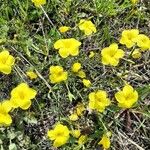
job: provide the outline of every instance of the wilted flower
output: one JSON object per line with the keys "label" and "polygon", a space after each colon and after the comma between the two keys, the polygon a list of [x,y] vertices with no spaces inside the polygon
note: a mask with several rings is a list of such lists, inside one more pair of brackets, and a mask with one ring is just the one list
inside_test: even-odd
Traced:
{"label": "wilted flower", "polygon": [[110,100],[111,99],[107,98],[107,93],[106,92],[102,90],[98,90],[97,92],[91,92],[89,95],[89,108],[91,109],[95,109],[100,112],[103,112],[105,109],[105,107],[110,105]]}
{"label": "wilted flower", "polygon": [[37,91],[29,87],[27,83],[22,83],[20,84],[15,88],[11,91],[11,97],[10,101],[11,101],[13,107],[16,108],[20,107],[20,108],[24,110],[28,109],[31,105],[31,99],[34,99],[37,93]]}
{"label": "wilted flower", "polygon": [[101,53],[102,57],[102,62],[104,65],[108,65],[117,66],[119,62],[119,59],[123,57],[124,55],[124,51],[120,49],[118,49],[118,45],[115,43],[111,44],[110,46],[103,49],[102,49]]}
{"label": "wilted flower", "polygon": [[138,0],[131,0],[132,4],[134,5],[140,1]]}
{"label": "wilted flower", "polygon": [[69,135],[70,132],[67,126],[61,124],[57,124],[53,130],[49,130],[48,133],[47,133],[50,140],[54,140],[53,146],[55,147],[59,147],[67,143],[68,140],[70,136]]}
{"label": "wilted flower", "polygon": [[84,103],[78,103],[76,107],[76,112],[78,116],[81,116],[83,112],[85,109],[84,105],[82,104]]}
{"label": "wilted flower", "polygon": [[73,38],[69,38],[71,39],[61,39],[55,42],[54,44],[54,48],[59,50],[59,53],[62,58],[65,58],[69,56],[69,55],[73,56],[77,56],[79,53],[79,47],[81,44],[82,43],[77,40]]}
{"label": "wilted flower", "polygon": [[79,137],[81,133],[80,130],[72,130],[71,133],[73,137],[78,138]]}
{"label": "wilted flower", "polygon": [[51,66],[50,69],[50,76],[49,76],[51,83],[57,83],[67,80],[68,74],[66,71],[64,71],[63,67],[59,66]]}
{"label": "wilted flower", "polygon": [[122,91],[117,92],[115,95],[115,97],[118,102],[118,106],[124,108],[131,108],[133,105],[138,99],[138,92],[136,90],[135,91],[131,85],[125,85]]}
{"label": "wilted flower", "polygon": [[78,144],[80,145],[84,145],[87,141],[88,137],[85,135],[81,135],[79,139],[78,140]]}
{"label": "wilted flower", "polygon": [[83,70],[79,70],[76,75],[81,78],[86,78],[86,75],[84,71]]}
{"label": "wilted flower", "polygon": [[10,56],[9,51],[5,50],[1,52],[0,53],[0,72],[1,72],[5,74],[10,74],[12,69],[13,64],[14,65],[15,59],[11,54]]}
{"label": "wilted flower", "polygon": [[83,31],[84,31],[85,35],[91,35],[91,34],[96,32],[96,28],[94,24],[89,20],[81,19],[79,23],[79,29]]}
{"label": "wilted flower", "polygon": [[130,48],[134,46],[136,42],[136,38],[138,37],[139,31],[138,29],[132,29],[130,30],[124,30],[122,33],[121,40],[120,38],[120,43],[126,45],[127,48]]}
{"label": "wilted flower", "polygon": [[132,57],[135,59],[137,59],[141,57],[141,53],[139,49],[135,49],[132,54]]}
{"label": "wilted flower", "polygon": [[6,100],[0,103],[0,127],[1,125],[8,126],[12,123],[12,119],[10,115],[8,114],[12,108],[11,102],[8,100]]}
{"label": "wilted flower", "polygon": [[137,45],[142,49],[140,50],[146,51],[144,50],[150,49],[150,40],[148,36],[147,38],[147,36],[143,34],[139,34],[136,39]]}
{"label": "wilted flower", "polygon": [[59,28],[59,31],[62,33],[64,33],[68,31],[69,29],[70,31],[70,27],[66,26],[63,26]]}
{"label": "wilted flower", "polygon": [[32,0],[32,1],[36,7],[40,7],[42,5],[46,4],[46,0]]}
{"label": "wilted flower", "polygon": [[90,87],[91,85],[91,84],[90,80],[84,79],[82,81],[85,87]]}
{"label": "wilted flower", "polygon": [[36,79],[38,77],[36,73],[32,71],[27,71],[26,74],[31,80],[34,79]]}

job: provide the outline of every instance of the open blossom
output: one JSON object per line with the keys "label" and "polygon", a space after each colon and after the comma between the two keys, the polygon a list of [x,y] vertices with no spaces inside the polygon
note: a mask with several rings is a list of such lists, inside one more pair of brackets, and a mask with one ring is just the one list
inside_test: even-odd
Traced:
{"label": "open blossom", "polygon": [[79,29],[83,31],[84,31],[85,35],[91,35],[91,34],[96,32],[96,28],[94,24],[89,20],[81,19],[79,23]]}
{"label": "open blossom", "polygon": [[104,134],[103,135],[103,136],[99,143],[98,144],[103,146],[104,149],[109,149],[110,147],[111,142],[110,144],[110,138],[111,134],[112,133],[108,132]]}
{"label": "open blossom", "polygon": [[117,66],[119,62],[119,59],[123,57],[124,55],[124,51],[120,49],[118,49],[118,45],[115,43],[111,44],[110,46],[103,49],[102,49],[101,53],[102,57],[102,62],[104,65],[108,65]]}
{"label": "open blossom", "polygon": [[37,93],[36,90],[33,89],[29,87],[27,83],[22,83],[20,84],[15,88],[11,91],[11,97],[10,101],[11,101],[13,107],[16,108],[20,107],[20,108],[24,110],[28,109],[31,105],[31,99],[34,99]]}
{"label": "open blossom", "polygon": [[8,126],[12,123],[12,119],[10,115],[9,114],[9,113],[12,108],[11,102],[8,100],[6,100],[0,103],[0,127],[1,125]]}
{"label": "open blossom", "polygon": [[57,83],[67,80],[68,75],[67,71],[64,71],[63,67],[59,66],[51,66],[49,70],[50,70],[50,76],[49,76],[51,83]]}
{"label": "open blossom", "polygon": [[120,38],[120,43],[126,45],[127,48],[130,48],[134,46],[136,42],[136,38],[138,37],[139,31],[138,29],[131,29],[129,30],[124,30],[122,33],[121,40]]}
{"label": "open blossom", "polygon": [[111,99],[107,98],[107,93],[106,92],[102,90],[99,90],[95,92],[91,92],[89,95],[89,107],[90,109],[94,109],[100,112],[103,112],[105,109],[105,107],[110,105],[110,100]]}
{"label": "open blossom", "polygon": [[62,58],[65,58],[69,56],[69,55],[73,56],[77,56],[79,53],[79,47],[81,44],[82,43],[77,40],[73,38],[68,38],[70,39],[60,39],[54,43],[54,48],[59,50],[59,53]]}
{"label": "open blossom", "polygon": [[10,74],[12,69],[13,64],[14,65],[15,59],[11,54],[10,56],[9,51],[5,50],[1,52],[0,53],[0,72],[1,72],[5,74]]}
{"label": "open blossom", "polygon": [[139,34],[136,39],[136,40],[138,47],[140,47],[142,51],[144,51],[150,49],[150,38],[143,34]]}
{"label": "open blossom", "polygon": [[65,144],[66,144],[69,139],[70,135],[69,137],[70,132],[67,126],[61,124],[57,124],[53,130],[49,130],[47,134],[49,139],[54,141],[53,146],[55,147],[59,147]]}
{"label": "open blossom", "polygon": [[32,1],[36,7],[40,7],[42,5],[46,4],[46,0],[32,0]]}
{"label": "open blossom", "polygon": [[60,32],[63,33],[67,32],[69,29],[70,31],[70,27],[66,26],[61,26],[59,29]]}
{"label": "open blossom", "polygon": [[131,108],[133,105],[138,99],[138,92],[136,90],[135,91],[131,85],[125,85],[122,91],[118,91],[115,95],[115,97],[118,102],[118,106],[124,108]]}

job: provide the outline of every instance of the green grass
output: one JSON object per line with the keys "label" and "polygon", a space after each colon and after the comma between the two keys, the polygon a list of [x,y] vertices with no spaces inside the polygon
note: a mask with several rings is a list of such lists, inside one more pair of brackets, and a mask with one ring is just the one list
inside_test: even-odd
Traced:
{"label": "green grass", "polygon": [[[150,104],[149,100],[150,96],[150,52],[145,52],[140,60],[136,60],[130,59],[121,61],[121,65],[117,68],[102,65],[100,61],[100,52],[102,48],[109,45],[114,42],[117,42],[120,37],[121,33],[124,29],[138,28],[140,32],[150,36],[149,22],[150,10],[150,2],[145,0],[139,3],[133,8],[129,0],[52,0],[48,0],[46,5],[43,6],[43,10],[40,8],[35,8],[30,0],[1,0],[0,5],[0,51],[5,48],[9,50],[16,58],[16,62],[12,74],[8,76],[0,74],[0,100],[9,98],[10,92],[13,88],[21,82],[26,82],[37,90],[38,94],[36,98],[33,102],[32,106],[28,111],[17,110],[12,113],[13,123],[9,128],[0,128],[0,142],[1,150],[41,150],[54,149],[51,142],[46,137],[47,130],[51,128],[58,120],[68,125],[68,117],[70,112],[78,101],[83,101],[87,106],[88,102],[88,94],[94,90],[103,89],[107,91],[112,99],[112,105],[103,114],[92,113],[91,115],[87,110],[78,123],[71,126],[80,126],[82,132],[84,132],[90,137],[88,143],[81,148],[76,144],[69,143],[59,149],[68,150],[76,150],[81,149],[92,150],[100,149],[97,144],[104,130],[104,126],[112,132],[111,145],[111,150],[116,150],[120,149],[127,150],[150,150],[150,130],[149,126],[150,122]],[[75,60],[82,63],[85,72],[92,83],[92,87],[88,89],[84,88],[79,78],[73,76],[70,71],[68,82],[56,85],[51,84],[49,80],[49,67],[52,65],[62,65],[68,71]],[[135,108],[130,110],[130,112],[123,112],[117,107],[116,102],[113,96],[117,89],[122,87],[124,83],[124,79],[137,89],[140,95],[139,100]],[[66,59],[62,59],[54,49],[53,45],[55,41],[61,38],[68,38],[73,37],[79,40],[83,43],[81,47],[80,55],[77,57],[70,57]],[[97,33],[87,38],[83,34],[76,26],[82,18],[91,19],[97,28]],[[39,78],[33,81],[29,80],[25,74],[28,69],[34,69],[39,76]],[[63,25],[71,26],[75,28],[66,34],[60,34],[58,28]],[[88,53],[93,50],[97,53],[94,59],[88,59]],[[119,73],[125,75],[128,69],[129,73],[121,78],[116,75]],[[73,95],[73,98],[68,97],[69,92]],[[49,18],[49,20],[43,11],[44,10]],[[130,60],[135,61],[133,65]]]}

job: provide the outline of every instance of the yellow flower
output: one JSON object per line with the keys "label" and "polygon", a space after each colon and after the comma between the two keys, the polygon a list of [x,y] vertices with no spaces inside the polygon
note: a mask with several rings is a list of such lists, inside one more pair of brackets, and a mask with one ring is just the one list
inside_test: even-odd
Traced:
{"label": "yellow flower", "polygon": [[111,145],[110,140],[110,135],[111,137],[110,133],[109,135],[106,134],[108,133],[104,134],[102,138],[98,144],[103,146],[104,149],[109,149],[110,147],[110,143]]}
{"label": "yellow flower", "polygon": [[131,0],[131,1],[133,5],[137,3],[138,3],[139,0]]}
{"label": "yellow flower", "polygon": [[59,50],[59,53],[62,58],[65,58],[69,56],[69,55],[73,56],[77,56],[79,53],[79,47],[81,44],[82,43],[77,40],[73,38],[69,38],[71,39],[61,39],[55,42],[54,44],[54,48]]}
{"label": "yellow flower", "polygon": [[84,85],[84,86],[89,87],[91,86],[91,84],[90,80],[84,79],[82,81]]}
{"label": "yellow flower", "polygon": [[89,55],[89,59],[90,58],[94,57],[95,54],[92,50]]}
{"label": "yellow flower", "polygon": [[117,92],[115,95],[115,97],[118,102],[118,106],[124,108],[131,108],[134,103],[138,100],[138,93],[137,91],[133,89],[133,87],[129,85],[125,85],[122,91]]}
{"label": "yellow flower", "polygon": [[135,49],[132,54],[132,57],[135,59],[137,59],[141,57],[141,53],[139,49]]}
{"label": "yellow flower", "polygon": [[38,77],[36,73],[32,71],[27,71],[26,73],[28,77],[32,80],[32,79],[36,79]]}
{"label": "yellow flower", "polygon": [[70,136],[69,137],[69,133],[70,133],[68,128],[67,127],[67,126],[61,124],[57,124],[53,130],[49,130],[48,133],[47,133],[50,140],[54,140],[53,146],[55,147],[59,147],[67,143],[68,140]]}
{"label": "yellow flower", "polygon": [[120,38],[120,43],[126,45],[127,48],[130,48],[134,46],[136,42],[136,38],[138,37],[139,31],[138,29],[132,29],[130,30],[124,30],[122,33],[121,40]]}
{"label": "yellow flower", "polygon": [[32,1],[36,7],[40,7],[42,5],[46,4],[46,0],[32,0]]}
{"label": "yellow flower", "polygon": [[76,112],[78,116],[81,116],[83,111],[85,110],[85,108],[83,104],[82,103],[78,103],[76,107]]}
{"label": "yellow flower", "polygon": [[80,145],[84,145],[87,141],[87,136],[85,135],[81,135],[79,139],[78,140],[78,144]]}
{"label": "yellow flower", "polygon": [[37,93],[34,89],[30,88],[27,83],[22,83],[20,84],[15,88],[11,91],[11,97],[10,101],[11,101],[13,107],[16,108],[20,107],[20,108],[24,110],[28,109],[31,105],[31,99],[34,99]]}
{"label": "yellow flower", "polygon": [[76,75],[81,78],[86,78],[86,75],[84,71],[82,70],[79,71],[79,73],[78,71]]}
{"label": "yellow flower", "polygon": [[72,134],[73,137],[78,138],[79,137],[81,133],[80,130],[72,130],[71,134]]}
{"label": "yellow flower", "polygon": [[50,69],[50,76],[49,76],[51,83],[57,83],[67,80],[68,74],[66,71],[64,71],[63,67],[59,66],[51,66]]}
{"label": "yellow flower", "polygon": [[105,109],[105,107],[110,105],[110,100],[111,99],[107,98],[107,93],[106,92],[102,90],[98,90],[97,92],[91,92],[89,95],[89,108],[91,109],[95,109],[100,112],[103,112]]}
{"label": "yellow flower", "polygon": [[10,56],[9,51],[5,50],[1,52],[0,53],[0,72],[1,72],[5,74],[10,74],[12,69],[13,64],[14,65],[15,59],[11,54]]}
{"label": "yellow flower", "polygon": [[115,43],[111,44],[110,46],[103,49],[102,49],[101,53],[102,57],[102,62],[104,65],[108,65],[117,66],[119,62],[119,59],[123,57],[124,55],[124,51],[120,49],[118,49],[118,45]]}
{"label": "yellow flower", "polygon": [[62,33],[64,33],[68,31],[69,29],[70,31],[70,27],[66,26],[63,26],[59,28],[59,31]]}
{"label": "yellow flower", "polygon": [[76,121],[80,118],[78,116],[75,112],[69,116],[69,119],[72,121]]}
{"label": "yellow flower", "polygon": [[78,72],[81,68],[81,63],[74,63],[72,66],[72,72]]}
{"label": "yellow flower", "polygon": [[8,126],[12,123],[12,119],[10,115],[8,114],[11,109],[12,109],[11,102],[8,100],[6,100],[0,103],[0,125]]}
{"label": "yellow flower", "polygon": [[84,31],[85,35],[91,35],[92,33],[96,33],[96,28],[94,24],[89,20],[81,19],[79,23],[79,29],[83,31]]}
{"label": "yellow flower", "polygon": [[76,72],[75,73],[79,71],[81,68],[81,63],[74,63],[72,66],[72,72]]}
{"label": "yellow flower", "polygon": [[140,50],[146,51],[144,50],[150,49],[150,40],[148,36],[147,38],[147,36],[143,34],[139,34],[137,37],[136,41],[138,46],[142,49]]}

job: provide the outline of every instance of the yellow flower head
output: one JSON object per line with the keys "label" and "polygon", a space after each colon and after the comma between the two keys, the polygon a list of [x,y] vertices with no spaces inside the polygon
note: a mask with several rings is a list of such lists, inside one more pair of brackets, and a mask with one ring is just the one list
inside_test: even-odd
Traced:
{"label": "yellow flower head", "polygon": [[0,72],[1,72],[5,74],[10,74],[12,69],[13,64],[14,65],[15,59],[11,54],[10,56],[9,51],[5,50],[1,52],[0,53]]}
{"label": "yellow flower head", "polygon": [[133,87],[129,85],[125,85],[122,91],[117,92],[115,95],[115,97],[118,102],[118,106],[124,108],[131,108],[133,105],[138,99],[138,93],[137,91],[133,89]]}
{"label": "yellow flower head", "polygon": [[81,135],[79,139],[78,138],[78,143],[79,145],[83,145],[87,142],[87,138],[89,138],[85,135]]}
{"label": "yellow flower head", "polygon": [[81,63],[74,63],[72,66],[72,72],[73,72],[77,73],[81,68]]}
{"label": "yellow flower head", "polygon": [[48,133],[47,133],[50,140],[54,140],[53,146],[55,147],[59,147],[67,143],[68,140],[70,136],[69,137],[69,133],[70,133],[68,128],[67,127],[67,126],[61,124],[57,124],[53,130],[49,130]]}
{"label": "yellow flower head", "polygon": [[105,107],[110,105],[110,100],[111,99],[107,98],[107,93],[106,92],[102,90],[98,90],[97,92],[91,92],[89,95],[89,107],[90,109],[94,109],[100,112],[103,112],[105,109]]}
{"label": "yellow flower head", "polygon": [[64,71],[63,67],[59,66],[51,66],[50,69],[50,76],[49,76],[51,83],[57,83],[67,80],[68,74],[66,71]]}
{"label": "yellow flower head", "polygon": [[86,78],[86,75],[84,71],[83,70],[79,70],[76,75],[81,78]]}
{"label": "yellow flower head", "polygon": [[62,58],[65,58],[69,56],[69,55],[73,56],[77,56],[79,53],[79,47],[81,44],[82,43],[77,40],[73,38],[69,38],[71,39],[61,39],[55,42],[54,44],[54,48],[59,50],[59,53]]}
{"label": "yellow flower head", "polygon": [[10,115],[8,114],[11,109],[12,109],[11,102],[7,100],[6,100],[0,103],[0,125],[8,126],[12,123],[12,119]]}
{"label": "yellow flower head", "polygon": [[71,133],[73,137],[78,138],[79,137],[81,133],[80,130],[72,130]]}
{"label": "yellow flower head", "polygon": [[32,71],[27,71],[26,73],[28,77],[32,80],[32,79],[36,79],[38,77],[36,73]]}
{"label": "yellow flower head", "polygon": [[46,4],[46,0],[32,0],[32,1],[36,7],[40,7],[42,5]]}
{"label": "yellow flower head", "polygon": [[37,93],[34,89],[30,88],[27,83],[22,83],[20,84],[15,88],[11,91],[11,100],[10,100],[11,102],[13,107],[16,108],[20,107],[20,108],[24,110],[28,109],[31,105],[31,99],[34,99]]}
{"label": "yellow flower head", "polygon": [[124,51],[120,49],[118,49],[118,45],[115,43],[111,44],[110,46],[103,49],[102,49],[101,53],[102,57],[102,62],[104,65],[108,65],[117,66],[119,62],[119,59],[123,57],[124,55]]}
{"label": "yellow flower head", "polygon": [[103,146],[104,149],[109,149],[110,147],[110,143],[111,145],[110,140],[110,136],[112,135],[108,136],[107,134],[108,133],[104,134],[102,138],[98,144]]}
{"label": "yellow flower head", "polygon": [[90,87],[91,85],[91,84],[90,80],[84,79],[82,81],[85,87]]}
{"label": "yellow flower head", "polygon": [[70,27],[66,26],[63,26],[59,28],[59,31],[62,33],[64,33],[68,31],[69,29],[70,31]]}
{"label": "yellow flower head", "polygon": [[79,118],[77,114],[77,113],[74,112],[74,113],[69,116],[69,119],[72,121],[77,121]]}
{"label": "yellow flower head", "polygon": [[130,48],[134,46],[136,42],[136,38],[138,37],[139,31],[138,29],[132,29],[130,30],[124,30],[122,33],[121,40],[120,38],[120,43],[126,45],[127,48]]}
{"label": "yellow flower head", "polygon": [[85,109],[84,105],[82,103],[78,103],[76,107],[76,112],[78,116],[81,116],[83,112]]}
{"label": "yellow flower head", "polygon": [[139,34],[137,37],[136,41],[138,46],[142,49],[140,50],[146,51],[144,50],[150,49],[150,40],[148,36],[147,38],[147,36],[143,34]]}
{"label": "yellow flower head", "polygon": [[84,31],[85,35],[91,35],[92,33],[96,33],[96,28],[94,24],[90,21],[89,20],[81,19],[79,23],[79,29],[83,31]]}
{"label": "yellow flower head", "polygon": [[95,54],[92,50],[89,55],[89,59],[90,58],[94,57]]}
{"label": "yellow flower head", "polygon": [[135,59],[137,59],[141,57],[141,53],[139,49],[135,49],[132,54],[132,57]]}

